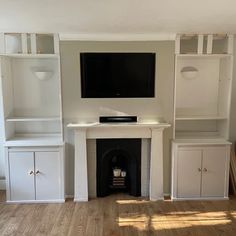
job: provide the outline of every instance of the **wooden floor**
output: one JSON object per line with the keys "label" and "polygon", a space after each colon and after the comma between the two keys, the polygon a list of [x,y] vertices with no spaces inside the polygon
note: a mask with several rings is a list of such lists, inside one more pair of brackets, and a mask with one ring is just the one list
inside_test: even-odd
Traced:
{"label": "wooden floor", "polygon": [[[136,236],[168,235],[177,236],[189,236],[193,235],[206,236],[215,236],[219,235],[236,236],[236,198],[226,201],[201,201],[176,202],[166,201],[150,202],[141,198],[136,198],[125,195],[114,195],[105,198],[101,198],[92,200],[87,203],[75,203],[70,200],[63,204],[12,204],[0,203],[0,235],[27,235],[31,236],[40,235],[53,235],[98,236],[102,235],[107,236],[121,236],[125,235]],[[0,201],[4,201],[4,193],[0,191]]]}

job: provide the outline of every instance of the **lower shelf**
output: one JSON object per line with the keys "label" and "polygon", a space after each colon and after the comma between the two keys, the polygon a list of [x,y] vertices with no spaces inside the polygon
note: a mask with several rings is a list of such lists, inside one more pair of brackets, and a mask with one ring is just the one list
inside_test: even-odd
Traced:
{"label": "lower shelf", "polygon": [[178,138],[173,140],[173,143],[189,145],[193,144],[194,145],[199,145],[197,144],[202,145],[231,145],[231,142],[228,141],[222,138],[223,139],[217,138],[194,138],[196,139],[191,138],[187,139],[188,138],[182,139],[180,139]]}
{"label": "lower shelf", "polygon": [[28,135],[17,135],[5,141],[4,145],[5,147],[14,146],[58,146],[63,145],[63,142],[62,135],[54,134],[30,134]]}

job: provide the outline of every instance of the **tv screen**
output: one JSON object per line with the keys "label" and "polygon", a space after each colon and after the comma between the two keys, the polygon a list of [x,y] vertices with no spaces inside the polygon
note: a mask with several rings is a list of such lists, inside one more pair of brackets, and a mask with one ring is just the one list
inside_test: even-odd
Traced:
{"label": "tv screen", "polygon": [[155,53],[80,53],[81,73],[81,90],[82,98],[122,98],[155,97]]}

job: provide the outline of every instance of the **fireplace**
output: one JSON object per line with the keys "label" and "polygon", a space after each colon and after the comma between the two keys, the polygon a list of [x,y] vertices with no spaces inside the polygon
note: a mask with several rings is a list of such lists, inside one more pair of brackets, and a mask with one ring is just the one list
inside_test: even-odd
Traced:
{"label": "fireplace", "polygon": [[126,192],[133,196],[141,196],[141,139],[97,139],[96,143],[97,153],[97,197],[103,197],[113,193],[120,192]]}
{"label": "fireplace", "polygon": [[[161,122],[152,123],[144,122],[140,123],[138,122],[133,124],[102,124],[98,123],[78,124],[68,124],[68,127],[74,129],[75,155],[75,169],[74,188],[75,190],[74,201],[88,201],[89,197],[89,190],[92,197],[97,196],[97,177],[96,169],[97,167],[96,159],[97,160],[96,144],[94,141],[94,149],[88,148],[88,141],[100,139],[142,139],[142,144],[144,140],[150,139],[149,158],[149,165],[143,156],[147,156],[146,148],[141,147],[142,155],[142,173],[141,171],[142,177],[141,189],[143,192],[146,186],[149,199],[154,201],[163,199],[163,130],[171,126],[169,124]],[[94,161],[87,155],[94,157]],[[145,197],[146,193],[142,194]],[[88,168],[89,163],[90,168]],[[94,168],[90,169],[94,166]]]}

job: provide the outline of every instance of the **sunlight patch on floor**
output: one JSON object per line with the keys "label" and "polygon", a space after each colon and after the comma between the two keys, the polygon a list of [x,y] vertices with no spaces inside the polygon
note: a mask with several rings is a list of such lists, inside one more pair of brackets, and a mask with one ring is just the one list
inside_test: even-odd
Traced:
{"label": "sunlight patch on floor", "polygon": [[130,226],[135,228],[139,230],[147,230],[149,225],[149,220],[151,219],[147,216],[143,214],[144,215],[138,215],[126,217],[119,217],[117,220],[118,225],[121,227],[125,227]]}
{"label": "sunlight patch on floor", "polygon": [[124,204],[143,204],[150,203],[150,201],[146,200],[145,200],[141,199],[143,200],[116,200],[116,203],[123,205]]}
{"label": "sunlight patch on floor", "polygon": [[126,226],[133,227],[139,230],[145,231],[150,229],[154,230],[177,229],[190,227],[197,226],[209,226],[224,225],[232,223],[232,218],[235,218],[235,211],[232,216],[227,212],[222,211],[216,212],[208,212],[188,211],[186,212],[172,212],[165,214],[166,213],[161,214],[157,214],[150,216],[143,214],[133,214],[129,213],[120,215],[117,219],[117,222],[120,227],[124,227]]}

